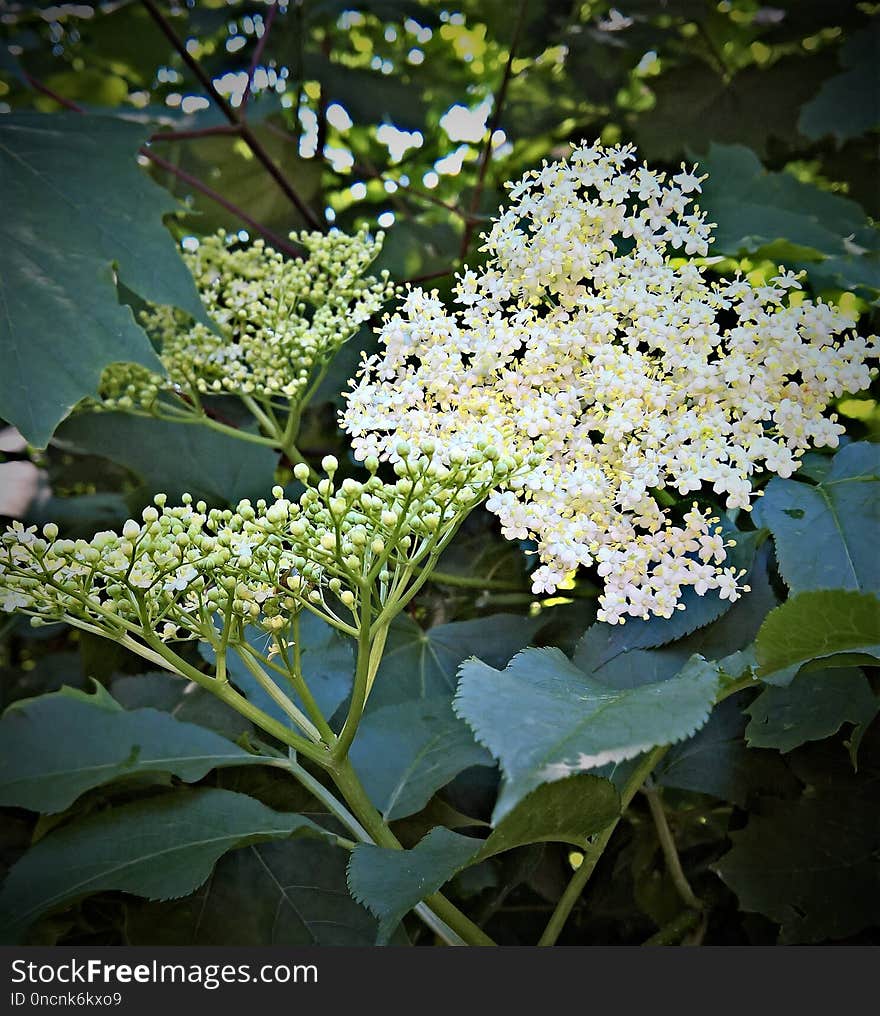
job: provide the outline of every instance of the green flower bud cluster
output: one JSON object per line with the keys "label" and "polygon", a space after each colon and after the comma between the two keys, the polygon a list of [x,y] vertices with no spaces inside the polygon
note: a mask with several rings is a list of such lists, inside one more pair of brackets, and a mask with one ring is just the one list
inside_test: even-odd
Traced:
{"label": "green flower bud cluster", "polygon": [[142,321],[157,348],[167,377],[136,364],[118,363],[107,368],[101,380],[99,402],[88,407],[164,416],[199,412],[200,396],[230,394],[268,401],[281,400],[281,409],[305,396],[340,348],[396,292],[385,271],[378,278],[364,274],[381,249],[383,234],[370,238],[365,230],[351,237],[339,232],[291,234],[293,239],[307,250],[303,259],[287,259],[260,239],[244,247],[222,232],[202,239],[196,251],[183,254],[215,330],[173,307],[155,306],[142,313]]}
{"label": "green flower bud cluster", "polygon": [[[388,484],[377,476],[378,460],[367,460],[368,479],[335,481],[338,464],[331,455],[322,461],[326,475],[293,502],[276,486],[271,501],[242,501],[233,509],[212,509],[184,494],[181,505],[169,506],[165,495],[158,494],[139,520],[127,520],[120,532],[99,532],[90,540],[59,539],[58,527],[48,523],[41,532],[15,522],[0,539],[0,609],[30,612],[37,622],[61,620],[113,637],[131,635],[168,641],[197,638],[215,646],[243,641],[245,625],[257,625],[270,634],[282,631],[296,613],[306,608],[352,636],[375,622],[387,623],[415,593],[466,515],[495,487],[521,472],[525,463],[500,457],[494,449],[474,450],[449,467],[435,460],[432,446],[413,449],[401,443],[393,466],[397,480]],[[307,484],[308,469],[301,464],[294,471]]]}

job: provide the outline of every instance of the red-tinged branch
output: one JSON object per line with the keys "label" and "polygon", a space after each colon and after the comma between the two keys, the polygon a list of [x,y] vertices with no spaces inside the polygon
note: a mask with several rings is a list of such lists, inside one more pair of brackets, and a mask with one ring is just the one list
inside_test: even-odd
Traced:
{"label": "red-tinged branch", "polygon": [[202,181],[163,158],[149,148],[143,147],[139,152],[162,169],[168,172],[222,207],[245,224],[261,235],[277,249],[294,258],[302,257],[302,253],[286,240],[250,216],[242,209],[235,205]]}
{"label": "red-tinged branch", "polygon": [[459,260],[464,261],[469,249],[484,188],[488,169],[492,155],[493,138],[500,124],[510,82],[513,76],[513,66],[525,18],[528,0],[520,0],[517,18],[501,82],[493,102],[493,109],[487,128],[487,135],[480,159],[476,184],[473,192],[463,233]]}
{"label": "red-tinged branch", "polygon": [[150,142],[178,142],[188,140],[195,140],[207,137],[218,136],[236,136],[239,132],[238,125],[220,125],[190,130],[174,130],[155,132],[150,138]]}
{"label": "red-tinged branch", "polygon": [[303,200],[289,182],[244,119],[234,110],[217,90],[209,76],[190,53],[171,25],[158,8],[154,0],[142,0],[145,7],[186,65],[202,85],[214,103],[230,124],[235,126],[238,133],[267,172],[310,227],[320,231],[326,231],[326,225]]}
{"label": "red-tinged branch", "polygon": [[190,54],[185,45],[153,0],[141,0],[152,18],[182,59],[191,72],[197,79],[211,98],[214,103],[230,123],[238,123],[238,118],[235,112],[216,88],[210,76],[204,70],[195,58]]}
{"label": "red-tinged branch", "polygon": [[[302,252],[280,236],[257,221],[205,183],[157,154],[148,147],[144,146],[138,152],[158,166],[189,185],[222,207],[266,239],[278,250],[294,258],[302,257]],[[25,79],[32,88],[68,109],[82,115],[86,111],[76,103],[61,96],[25,71],[22,72]],[[180,140],[185,132],[176,132],[173,140]],[[154,135],[151,140],[164,140],[158,135]],[[191,132],[203,137],[206,132]],[[205,130],[217,133],[216,129],[209,128]]]}
{"label": "red-tinged branch", "polygon": [[259,65],[277,12],[277,4],[273,3],[270,8],[265,21],[263,34],[258,41],[254,51],[248,73],[246,85],[243,94],[240,107],[243,116],[247,106],[253,86],[254,76]]}
{"label": "red-tinged branch", "polygon": [[46,85],[32,76],[22,68],[21,73],[26,82],[36,91],[46,96],[65,108],[74,112],[81,113],[85,112],[83,108],[73,101],[62,96]]}

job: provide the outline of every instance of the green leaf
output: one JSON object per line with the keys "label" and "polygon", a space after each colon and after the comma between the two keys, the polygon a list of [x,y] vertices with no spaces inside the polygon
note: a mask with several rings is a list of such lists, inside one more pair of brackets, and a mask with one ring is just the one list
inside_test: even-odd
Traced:
{"label": "green leaf", "polygon": [[655,781],[661,785],[710,795],[746,807],[755,795],[766,792],[780,793],[780,789],[790,785],[792,790],[798,786],[777,754],[746,747],[744,739],[745,719],[742,714],[740,696],[727,699],[715,707],[708,722],[693,738],[674,746],[659,764],[654,774]]}
{"label": "green leaf", "polygon": [[118,304],[113,265],[126,286],[150,301],[178,306],[205,321],[205,316],[190,275],[161,219],[179,206],[138,168],[135,157],[150,128],[110,117],[65,114],[45,115],[14,113],[0,119],[0,188],[9,211],[0,228],[0,296],[4,310],[0,318],[0,350],[4,363],[0,395],[0,416],[17,426],[29,441],[44,447],[59,422],[82,397],[95,394],[102,371],[112,361],[132,361],[162,370],[146,335],[136,323],[129,308]]}
{"label": "green leaf", "polygon": [[[353,643],[321,619],[305,610],[300,616],[300,646],[303,677],[324,716],[330,718],[350,692],[354,672]],[[227,653],[227,670],[234,682],[251,702],[286,725],[290,724],[290,718],[257,682],[236,652],[230,649]],[[264,631],[249,625],[245,630],[245,639],[266,657],[272,641]],[[299,695],[281,676],[270,673],[271,678],[283,684],[283,691],[301,708],[305,707]],[[207,643],[201,643],[198,650],[204,659],[213,664],[216,657],[214,650]],[[293,633],[287,628],[280,636],[291,642]]]}
{"label": "green leaf", "polygon": [[717,659],[747,646],[754,638],[766,614],[777,602],[767,576],[766,550],[755,556],[759,533],[736,533],[737,547],[730,552],[730,563],[739,569],[745,569],[750,590],[733,603],[722,600],[714,592],[701,597],[687,588],[682,599],[687,609],[675,613],[672,618],[634,619],[618,626],[599,622],[590,627],[576,647],[573,659],[575,665],[605,684],[622,689],[665,680],[676,675],[693,655],[698,654],[708,659]]}
{"label": "green leaf", "polygon": [[880,659],[880,599],[875,595],[843,590],[801,592],[770,613],[759,631],[756,643],[756,654],[759,667],[758,676],[770,684],[787,685],[805,664],[842,655],[849,658],[845,662],[857,662],[850,657]]}
{"label": "green leaf", "polygon": [[[768,527],[773,534],[780,571],[793,594],[813,589],[853,589],[865,591],[880,591],[880,493],[880,445],[859,442],[845,446],[834,456],[827,474],[815,486],[798,478],[784,479],[774,476],[753,512],[758,524]],[[804,547],[811,544],[822,549],[816,553],[804,553]]]}
{"label": "green leaf", "polygon": [[126,922],[127,942],[132,945],[163,946],[372,946],[378,930],[374,918],[350,897],[346,885],[347,850],[319,840],[310,838],[279,842],[268,842],[233,851],[221,859],[207,882],[197,893],[176,901],[131,904]]}
{"label": "green leaf", "polygon": [[351,760],[373,803],[387,821],[404,818],[415,813],[425,806],[434,793],[467,768],[478,765],[493,766],[494,762],[486,750],[476,743],[472,732],[465,722],[455,715],[448,695],[383,707],[364,715],[351,750]]}
{"label": "green leaf", "polygon": [[747,828],[730,834],[734,846],[715,866],[717,873],[737,895],[742,909],[761,913],[781,925],[780,942],[784,944],[812,943],[843,938],[875,924],[880,907],[880,810],[875,791],[838,793],[831,790],[793,802],[779,802],[771,815],[751,815]]}
{"label": "green leaf", "polygon": [[800,140],[797,124],[801,104],[813,96],[823,76],[833,69],[833,57],[821,52],[814,56],[782,56],[767,67],[746,66],[728,78],[700,59],[670,67],[657,78],[646,82],[657,99],[655,105],[640,116],[635,124],[635,138],[644,159],[673,162],[690,150],[703,154],[711,142],[746,145],[765,156],[783,144],[791,147]]}
{"label": "green leaf", "polygon": [[703,187],[701,203],[715,224],[713,251],[734,255],[757,252],[773,247],[768,253],[787,261],[821,261],[832,257],[846,284],[850,267],[853,285],[874,290],[880,288],[880,275],[876,261],[870,255],[878,250],[878,231],[869,224],[861,207],[851,200],[802,182],[787,172],[772,173],[765,170],[753,152],[741,146],[712,145],[701,169],[710,175]]}
{"label": "green leaf", "polygon": [[586,839],[604,828],[620,814],[620,799],[614,784],[602,777],[591,774],[578,774],[552,783],[542,784],[520,801],[495,828],[482,846],[477,859],[482,860],[499,853],[529,844],[541,842],[561,842],[583,847]]}
{"label": "green leaf", "polygon": [[205,727],[231,740],[236,740],[253,729],[251,723],[206,689],[164,671],[156,671],[131,675],[115,676],[110,685],[114,699],[128,710],[150,708],[173,714],[177,720]]}
{"label": "green leaf", "polygon": [[798,125],[801,133],[814,140],[832,134],[839,143],[861,135],[880,126],[880,91],[877,86],[877,62],[880,37],[876,23],[848,38],[841,49],[840,59],[845,70],[825,80],[817,94],[802,106]]}
{"label": "green leaf", "polygon": [[424,630],[406,614],[400,614],[391,625],[383,657],[369,701],[368,709],[376,709],[381,706],[444,695],[451,697],[455,692],[458,668],[467,657],[477,654],[492,666],[503,667],[516,652],[528,645],[534,635],[546,622],[546,618],[532,618],[510,614],[498,614],[466,621],[443,624]]}
{"label": "green leaf", "polygon": [[836,733],[844,723],[852,723],[863,728],[868,725],[880,709],[880,700],[873,692],[863,673],[858,668],[841,668],[833,670],[817,670],[799,674],[788,687],[771,687],[764,690],[745,710],[751,718],[745,732],[750,745],[777,749],[787,753],[805,742],[826,738]]}
{"label": "green leaf", "polygon": [[593,775],[583,774],[538,787],[508,813],[485,841],[459,835],[443,827],[434,828],[413,849],[402,851],[361,844],[354,849],[349,867],[349,886],[353,896],[371,910],[380,920],[379,941],[386,941],[406,913],[464,869],[505,851],[536,842],[564,842],[583,847],[587,838],[605,827],[619,815],[620,801],[614,786],[607,780]]}
{"label": "green leaf", "polygon": [[353,850],[348,871],[348,886],[353,898],[370,910],[379,920],[377,944],[386,944],[406,913],[422,900],[436,892],[459,871],[468,865],[480,848],[479,842],[438,826],[426,836],[413,849],[401,851],[361,843]]}
{"label": "green leaf", "polygon": [[187,782],[196,782],[216,767],[257,763],[261,760],[216,734],[153,709],[123,710],[106,694],[90,696],[66,688],[60,692],[23,700],[7,710],[0,721],[0,803],[43,813],[63,812],[83,793],[122,777],[154,773],[171,774]]}
{"label": "green leaf", "polygon": [[277,454],[270,448],[256,446],[196,424],[181,424],[113,412],[76,414],[59,428],[55,441],[64,449],[83,454],[99,455],[130,469],[141,477],[149,492],[162,491],[176,499],[185,491],[212,504],[233,504],[242,498],[266,496],[273,483]]}
{"label": "green leaf", "polygon": [[11,869],[0,895],[0,936],[6,941],[16,941],[38,917],[95,892],[119,891],[158,900],[182,897],[199,887],[209,875],[216,861],[227,851],[250,844],[302,834],[325,836],[330,835],[300,815],[275,812],[247,796],[217,789],[181,790],[110,809],[64,826],[37,842]]}
{"label": "green leaf", "polygon": [[707,721],[717,691],[718,669],[698,656],[691,659],[674,679],[619,691],[590,678],[556,649],[529,649],[519,653],[502,673],[473,658],[462,665],[455,709],[475,731],[477,737],[499,760],[506,780],[494,812],[495,822],[504,817],[519,800],[539,785],[610,763],[625,761],[657,745],[674,743],[691,735]]}

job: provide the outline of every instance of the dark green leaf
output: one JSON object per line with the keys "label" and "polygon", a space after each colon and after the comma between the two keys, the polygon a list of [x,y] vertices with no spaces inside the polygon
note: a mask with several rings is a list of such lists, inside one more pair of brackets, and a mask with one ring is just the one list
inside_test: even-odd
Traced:
{"label": "dark green leaf", "polygon": [[262,843],[232,852],[220,860],[208,881],[197,893],[177,901],[131,904],[126,927],[129,944],[155,946],[251,946],[372,945],[376,937],[376,921],[349,896],[346,884],[347,850],[312,838]]}
{"label": "dark green leaf", "polygon": [[145,673],[129,676],[116,676],[111,683],[112,696],[127,710],[146,708],[157,709],[171,714],[178,720],[205,727],[227,738],[235,740],[252,729],[250,722],[207,690],[172,674],[163,671]]}
{"label": "dark green leaf", "polygon": [[352,853],[348,871],[348,886],[353,897],[372,912],[379,920],[377,944],[386,944],[405,914],[422,900],[435,892],[459,871],[466,866],[479,850],[480,842],[438,826],[411,850],[402,851],[365,844],[358,845]]}
{"label": "dark green leaf", "polygon": [[880,90],[877,85],[877,67],[880,54],[880,40],[876,22],[864,31],[852,35],[841,48],[841,62],[846,70],[825,80],[817,94],[802,106],[799,121],[799,129],[805,136],[815,139],[831,134],[840,142],[855,137],[880,126]]}
{"label": "dark green leaf", "polygon": [[746,807],[753,796],[763,792],[780,793],[780,789],[789,786],[791,790],[798,786],[777,754],[747,747],[744,740],[745,719],[742,715],[740,697],[731,697],[715,707],[708,723],[692,738],[673,747],[660,763],[655,772],[655,780],[661,785],[710,795]]}
{"label": "dark green leaf", "polygon": [[772,816],[752,815],[745,830],[732,833],[733,847],[716,865],[717,872],[738,897],[743,910],[760,912],[781,925],[780,941],[785,944],[811,943],[844,938],[876,923],[880,907],[880,812],[875,791],[871,800],[871,794],[825,792],[790,803],[779,802]]}
{"label": "dark green leaf", "polygon": [[443,696],[391,705],[370,712],[363,718],[351,751],[352,762],[371,799],[386,820],[400,819],[419,811],[437,791],[465,769],[477,765],[494,765],[493,758],[475,741],[471,729],[452,712],[450,697]]}
{"label": "dark green leaf", "polygon": [[605,684],[620,688],[628,688],[665,680],[676,675],[692,655],[698,654],[710,659],[717,659],[743,648],[752,641],[765,615],[777,602],[768,581],[766,553],[763,549],[756,559],[757,533],[737,533],[737,546],[730,554],[731,565],[747,571],[745,582],[751,589],[733,604],[711,593],[701,597],[686,589],[682,601],[687,607],[669,619],[629,620],[624,625],[610,625],[600,621],[589,628],[574,651],[573,663]]}
{"label": "dark green leaf", "polygon": [[6,206],[15,213],[3,216],[0,274],[4,309],[0,326],[0,350],[5,364],[0,392],[0,414],[34,443],[45,446],[58,423],[81,398],[95,393],[103,369],[113,361],[140,362],[156,370],[162,369],[144,332],[136,324],[129,308],[118,304],[112,266],[117,265],[120,279],[139,295],[156,302],[178,306],[203,319],[204,314],[190,276],[161,218],[178,206],[137,167],[135,156],[149,128],[106,116],[15,114],[5,115],[0,122],[0,185]]}
{"label": "dark green leaf", "polygon": [[38,917],[92,893],[113,890],[159,900],[181,897],[200,887],[218,859],[228,851],[245,845],[302,834],[327,836],[317,825],[296,814],[274,812],[248,796],[218,789],[180,790],[146,800],[112,808],[62,827],[35,844],[11,870],[0,894],[0,935],[6,941],[16,941]]}
{"label": "dark green leaf", "polygon": [[780,144],[794,145],[799,139],[797,121],[801,104],[815,94],[819,81],[833,66],[833,58],[821,52],[814,57],[783,56],[766,69],[749,65],[727,79],[711,66],[700,61],[691,61],[670,69],[648,83],[656,98],[656,105],[641,116],[636,124],[635,137],[645,158],[672,162],[690,150],[702,154],[712,142],[746,145],[763,155]]}
{"label": "dark green leaf", "polygon": [[213,504],[233,504],[245,497],[266,496],[272,485],[277,454],[267,447],[259,447],[195,424],[178,424],[114,412],[77,414],[65,422],[58,432],[56,440],[61,446],[75,452],[99,455],[130,469],[141,477],[150,492],[161,490],[171,498],[177,498],[186,491]]}
{"label": "dark green leaf", "polygon": [[587,837],[601,830],[618,816],[620,803],[617,793],[610,781],[592,775],[582,774],[538,787],[508,813],[485,841],[463,836],[443,827],[435,828],[410,850],[402,851],[361,844],[353,851],[349,869],[349,886],[353,895],[380,919],[379,941],[386,940],[407,912],[465,868],[505,851],[536,842],[564,842],[583,847]]}
{"label": "dark green leaf", "polygon": [[514,654],[527,645],[546,619],[503,614],[439,625],[424,631],[407,614],[401,614],[392,622],[383,657],[369,701],[370,708],[413,700],[454,694],[459,666],[468,656],[477,655],[492,666],[503,667]]}
{"label": "dark green leaf", "polygon": [[755,252],[773,246],[772,254],[786,261],[820,261],[825,258],[834,258],[837,269],[846,284],[848,270],[852,269],[852,285],[880,289],[880,275],[876,261],[869,256],[878,249],[878,232],[869,223],[861,207],[851,200],[799,181],[791,174],[766,172],[754,152],[740,146],[711,145],[709,156],[700,167],[710,175],[704,185],[701,203],[708,211],[711,221],[716,222],[714,250],[732,255]]}
{"label": "dark green leaf", "polygon": [[819,740],[834,734],[848,721],[864,728],[880,710],[880,700],[873,693],[863,673],[858,668],[842,668],[833,670],[817,670],[799,674],[788,687],[769,687],[746,708],[751,718],[745,733],[750,745],[773,748],[786,753],[808,741]]}

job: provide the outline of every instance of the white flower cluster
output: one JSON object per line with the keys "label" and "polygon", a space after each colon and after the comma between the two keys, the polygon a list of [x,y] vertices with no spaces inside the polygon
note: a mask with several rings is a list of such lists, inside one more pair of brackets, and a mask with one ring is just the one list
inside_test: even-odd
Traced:
{"label": "white flower cluster", "polygon": [[823,412],[833,398],[868,386],[872,375],[864,361],[878,352],[877,342],[846,331],[852,322],[834,306],[801,298],[797,277],[783,272],[767,284],[710,280],[692,257],[708,254],[711,228],[693,201],[702,180],[692,169],[670,176],[636,164],[632,147],[582,146],[566,161],[544,165],[511,187],[511,204],[498,216],[485,240],[486,267],[464,272],[456,288],[457,308],[449,311],[436,296],[415,288],[381,330],[382,350],[363,364],[341,418],[359,456],[393,457],[398,440],[435,441],[439,460],[465,453],[477,442],[490,442],[507,455],[527,456],[538,441],[544,449],[538,465],[494,494],[488,503],[509,539],[535,539],[542,564],[533,574],[534,591],[552,591],[579,566],[595,566],[606,582],[599,617],[612,624],[630,617],[671,616],[685,586],[735,599],[740,591],[712,512],[693,505],[682,518],[670,510],[671,492],[721,495],[728,509],[750,509],[755,475],[763,469],[789,477],[808,446],[835,446],[843,428]]}
{"label": "white flower cluster", "polygon": [[134,364],[114,364],[103,373],[98,407],[163,415],[197,405],[200,396],[226,393],[284,402],[301,398],[322,374],[342,344],[372,316],[395,291],[385,272],[378,278],[364,274],[381,249],[383,236],[369,237],[365,230],[351,237],[337,231],[326,234],[304,232],[291,237],[307,250],[303,259],[287,259],[259,239],[244,247],[222,232],[202,239],[196,251],[184,254],[214,329],[195,321],[174,307],[156,306],[142,313],[142,319],[157,347],[168,377]]}
{"label": "white flower cluster", "polygon": [[[162,493],[138,520],[128,520],[120,532],[99,532],[90,540],[60,539],[57,525],[26,528],[15,522],[0,539],[0,609],[25,611],[44,621],[63,620],[109,636],[128,634],[172,640],[197,638],[212,644],[241,642],[246,624],[256,624],[271,634],[287,627],[294,613],[308,609],[352,636],[383,613],[392,614],[410,597],[469,511],[485,499],[489,491],[523,465],[501,457],[492,449],[476,449],[447,467],[432,461],[433,447],[414,451],[402,444],[397,448],[396,482],[385,483],[375,475],[379,461],[368,460],[369,477],[364,483],[348,478],[335,486],[336,459],[328,455],[322,463],[328,475],[291,502],[280,487],[273,488],[274,501],[240,502],[234,510],[209,509],[185,494],[180,505],[170,506]],[[309,468],[301,464],[294,469],[298,479],[308,482]]]}

